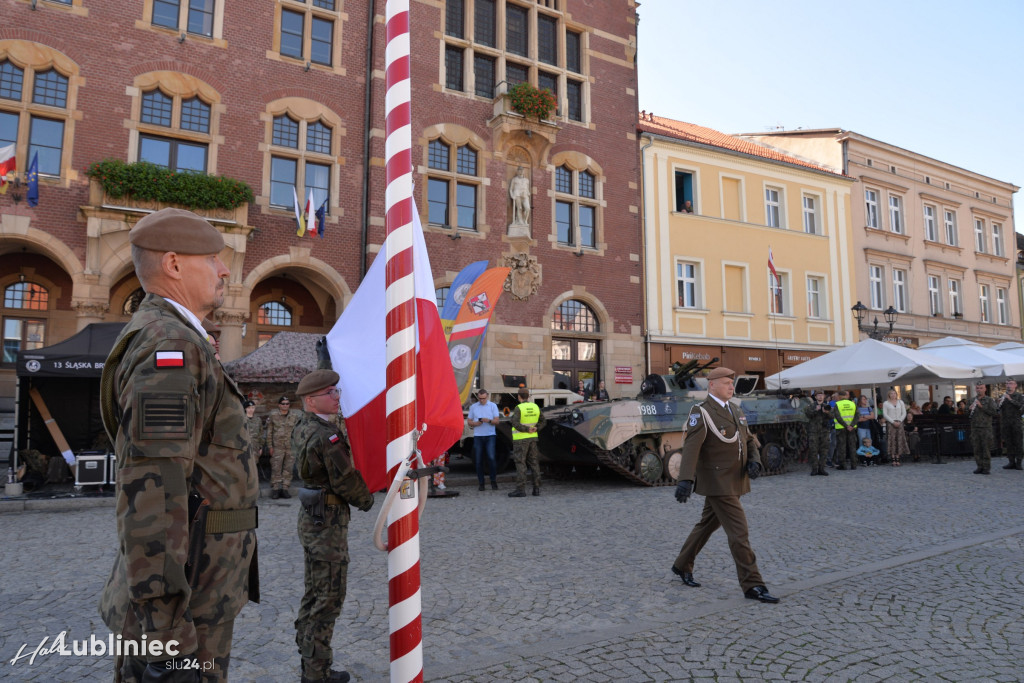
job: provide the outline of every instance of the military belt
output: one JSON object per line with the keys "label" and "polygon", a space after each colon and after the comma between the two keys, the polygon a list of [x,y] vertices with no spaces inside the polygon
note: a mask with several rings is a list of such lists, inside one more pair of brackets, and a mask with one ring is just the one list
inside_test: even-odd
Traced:
{"label": "military belt", "polygon": [[206,515],[205,534],[231,533],[249,530],[258,528],[258,507],[253,507],[248,509],[226,510],[209,510]]}
{"label": "military belt", "polygon": [[325,505],[341,505],[345,504],[345,501],[337,495],[330,493],[325,493]]}

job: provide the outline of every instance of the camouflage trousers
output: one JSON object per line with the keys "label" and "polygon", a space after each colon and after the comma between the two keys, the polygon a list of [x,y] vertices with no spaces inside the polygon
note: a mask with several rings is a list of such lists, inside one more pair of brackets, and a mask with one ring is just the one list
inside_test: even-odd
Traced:
{"label": "camouflage trousers", "polygon": [[812,472],[824,471],[826,460],[829,454],[831,440],[829,431],[825,430],[821,430],[817,432],[808,431],[808,445],[807,449],[808,461]]}
{"label": "camouflage trousers", "polygon": [[984,430],[971,428],[971,439],[974,456],[978,468],[988,471],[991,466],[991,459],[990,448],[993,435],[991,429]]}
{"label": "camouflage trousers", "polygon": [[1006,456],[1011,464],[1018,464],[1022,462],[1022,450],[1024,450],[1024,446],[1020,421],[1018,419],[1015,424],[1003,424],[1001,428],[1001,434],[1003,445],[1003,449]]}
{"label": "camouflage trousers", "polygon": [[336,621],[341,613],[346,591],[348,562],[333,562],[316,559],[307,549],[305,553],[305,591],[301,601],[295,625],[297,646],[302,659],[302,676],[317,679],[328,676],[333,661],[332,640]]}
{"label": "camouflage trousers", "polygon": [[270,481],[272,489],[287,489],[291,484],[293,476],[294,457],[290,449],[286,449],[278,447],[274,449],[274,453],[271,457],[271,466]]}
{"label": "camouflage trousers", "polygon": [[857,458],[856,451],[859,445],[858,438],[858,434],[856,430],[851,430],[841,429],[836,431],[836,447],[834,463],[836,467],[844,467],[847,461],[852,469],[857,467]]}
{"label": "camouflage trousers", "polygon": [[[233,633],[234,620],[211,624],[194,624],[199,644],[199,651],[186,657],[179,655],[180,660],[174,666],[187,666],[200,672],[202,683],[218,683],[227,681]],[[115,658],[115,683],[139,683],[147,666],[147,657],[119,656]],[[129,641],[121,640],[121,651],[125,652]],[[130,611],[128,619],[133,618]]]}
{"label": "camouflage trousers", "polygon": [[534,438],[514,440],[513,457],[516,468],[516,490],[525,491],[528,476],[527,469],[532,470],[532,480],[533,486],[539,488],[541,480],[540,474],[538,440]]}

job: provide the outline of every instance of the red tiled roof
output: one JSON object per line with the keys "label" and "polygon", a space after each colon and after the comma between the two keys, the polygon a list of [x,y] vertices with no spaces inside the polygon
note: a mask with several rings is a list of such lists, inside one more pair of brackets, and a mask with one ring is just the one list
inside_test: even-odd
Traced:
{"label": "red tiled roof", "polygon": [[792,164],[835,175],[843,175],[822,166],[790,156],[760,144],[721,132],[707,127],[657,116],[652,113],[640,112],[638,123],[638,129],[643,132],[648,132],[729,150],[760,158]]}

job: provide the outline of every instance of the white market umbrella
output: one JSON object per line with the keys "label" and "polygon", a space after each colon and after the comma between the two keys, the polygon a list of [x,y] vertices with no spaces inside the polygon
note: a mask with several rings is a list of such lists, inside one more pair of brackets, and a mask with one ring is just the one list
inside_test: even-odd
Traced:
{"label": "white market umbrella", "polygon": [[1024,357],[1024,343],[1018,342],[1004,342],[991,347],[991,348],[1002,352],[1017,355]]}
{"label": "white market umbrella", "polygon": [[765,378],[766,386],[770,389],[788,389],[845,386],[889,385],[899,383],[928,383],[938,379],[964,379],[981,377],[981,373],[973,367],[904,347],[875,340],[867,339],[856,344],[836,350]]}
{"label": "white market umbrella", "polygon": [[974,367],[981,371],[983,378],[997,379],[1024,374],[1024,356],[986,347],[971,341],[956,337],[946,337],[919,347],[920,352],[940,358],[951,360]]}

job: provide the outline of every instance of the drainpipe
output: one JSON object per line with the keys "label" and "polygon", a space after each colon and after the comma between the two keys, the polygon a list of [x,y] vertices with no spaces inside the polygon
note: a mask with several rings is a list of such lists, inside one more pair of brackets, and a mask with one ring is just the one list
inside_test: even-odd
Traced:
{"label": "drainpipe", "polygon": [[362,159],[364,168],[363,191],[361,210],[359,265],[359,281],[361,282],[366,272],[366,253],[368,237],[368,208],[370,188],[370,167],[369,156],[372,91],[372,82],[374,42],[375,4],[372,0],[368,4],[367,42],[366,55],[366,68],[364,90],[364,109],[363,128],[364,134]]}
{"label": "drainpipe", "polygon": [[[642,270],[641,278],[643,283],[642,292],[644,327],[644,334],[646,370],[645,377],[651,374],[651,365],[650,348],[651,348],[647,291],[649,274],[647,270],[647,250],[646,237],[647,215],[647,199],[646,192],[647,188],[646,177],[645,150],[653,145],[653,138],[647,137],[649,142],[640,149],[641,155],[641,172],[642,180],[641,184],[642,206],[641,216],[642,220],[641,230],[642,244],[641,264]],[[641,133],[641,139],[645,136]]]}

